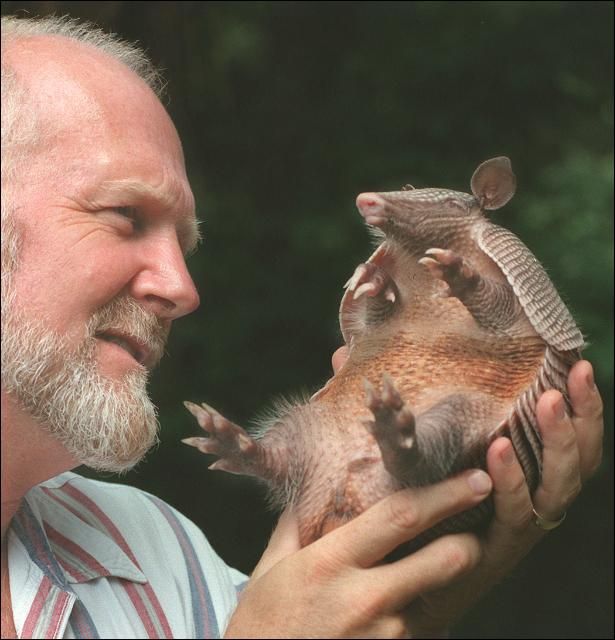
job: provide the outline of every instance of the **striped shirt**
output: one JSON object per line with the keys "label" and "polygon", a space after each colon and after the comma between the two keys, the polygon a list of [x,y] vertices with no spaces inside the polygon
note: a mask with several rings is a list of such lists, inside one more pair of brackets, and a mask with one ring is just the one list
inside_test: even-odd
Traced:
{"label": "striped shirt", "polygon": [[64,473],[35,487],[25,496],[20,509],[12,521],[8,536],[8,560],[14,623],[20,638],[220,638],[237,603],[238,593],[247,578],[224,563],[215,553],[200,530],[190,521],[158,498],[132,487],[90,480],[73,473]]}

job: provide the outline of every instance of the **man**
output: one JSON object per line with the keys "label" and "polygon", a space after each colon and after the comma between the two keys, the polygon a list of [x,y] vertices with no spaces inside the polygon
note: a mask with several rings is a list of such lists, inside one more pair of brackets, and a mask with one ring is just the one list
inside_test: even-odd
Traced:
{"label": "man", "polygon": [[[539,400],[538,415],[544,446],[544,481],[531,498],[508,439],[494,441],[488,453],[489,474],[474,469],[433,487],[399,492],[306,548],[299,549],[294,515],[285,512],[250,582],[219,560],[195,526],[159,499],[131,488],[91,481],[67,472],[82,463],[97,469],[120,471],[134,466],[156,439],[156,414],[145,390],[147,373],[158,361],[173,321],[197,308],[198,296],[183,259],[198,243],[193,201],[176,130],[155,94],[158,78],[140,52],[105,35],[60,19],[35,21],[3,17],[2,264],[3,268],[2,395],[2,637],[247,637],[420,637],[441,633],[491,585],[512,568],[544,534],[543,526],[556,523],[600,461],[602,428],[601,405],[588,362],[577,363],[568,380],[575,415],[566,418],[560,393],[550,390]],[[389,565],[380,562],[391,550],[441,519],[479,503],[494,489],[495,519],[484,539],[468,534],[443,537],[413,555]],[[334,354],[334,368],[338,368],[344,351]]]}

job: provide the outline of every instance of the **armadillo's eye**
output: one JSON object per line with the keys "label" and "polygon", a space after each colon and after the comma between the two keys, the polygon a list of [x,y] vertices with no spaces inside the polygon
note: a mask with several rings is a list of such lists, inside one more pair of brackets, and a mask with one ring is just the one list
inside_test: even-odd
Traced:
{"label": "armadillo's eye", "polygon": [[458,214],[465,215],[470,214],[472,208],[470,205],[472,204],[467,200],[454,196],[446,199],[446,205],[449,210]]}

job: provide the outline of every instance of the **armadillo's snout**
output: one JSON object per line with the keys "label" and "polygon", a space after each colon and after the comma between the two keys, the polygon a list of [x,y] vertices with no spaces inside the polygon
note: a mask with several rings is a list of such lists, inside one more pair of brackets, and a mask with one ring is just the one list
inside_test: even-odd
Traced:
{"label": "armadillo's snout", "polygon": [[385,200],[376,193],[361,193],[356,200],[356,204],[361,214],[365,219],[366,223],[372,226],[380,226],[386,221],[385,208]]}

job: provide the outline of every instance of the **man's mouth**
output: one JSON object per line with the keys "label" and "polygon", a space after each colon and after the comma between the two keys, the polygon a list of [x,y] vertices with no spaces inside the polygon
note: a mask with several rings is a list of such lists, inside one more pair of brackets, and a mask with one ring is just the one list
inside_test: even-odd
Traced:
{"label": "man's mouth", "polygon": [[125,334],[121,334],[113,332],[103,332],[101,333],[97,333],[95,337],[104,341],[114,343],[126,351],[140,364],[144,366],[148,366],[147,359],[148,361],[149,351],[146,346],[131,336]]}

